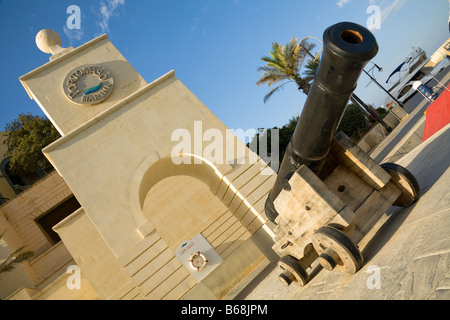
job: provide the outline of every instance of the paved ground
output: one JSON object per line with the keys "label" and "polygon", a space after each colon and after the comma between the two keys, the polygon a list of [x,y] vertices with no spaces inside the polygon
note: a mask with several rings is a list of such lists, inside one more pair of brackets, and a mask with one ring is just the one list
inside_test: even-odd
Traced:
{"label": "paved ground", "polygon": [[[392,207],[383,218],[373,239],[363,251],[365,263],[362,269],[355,275],[347,276],[335,271],[329,272],[316,267],[316,276],[303,288],[293,285],[286,287],[281,284],[277,278],[279,271],[275,263],[269,266],[236,298],[241,299],[263,300],[348,299],[388,299],[450,299],[450,124],[428,140],[411,151],[396,162],[412,172],[420,184],[421,194],[419,201],[409,208]],[[410,111],[410,117],[390,134],[380,145],[372,157],[379,162],[389,156],[401,143],[422,117],[428,105],[416,96],[417,107]],[[445,75],[445,83],[449,81],[450,74]]]}

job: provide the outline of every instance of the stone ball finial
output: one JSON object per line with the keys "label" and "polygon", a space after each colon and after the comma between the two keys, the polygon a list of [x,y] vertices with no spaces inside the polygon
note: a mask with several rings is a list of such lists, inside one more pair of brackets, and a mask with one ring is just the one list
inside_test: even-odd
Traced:
{"label": "stone ball finial", "polygon": [[40,31],[39,31],[37,35],[36,36],[36,44],[38,48],[42,51],[46,53],[53,53],[52,49],[50,49],[56,45],[59,49],[61,45],[61,39],[58,33],[55,31],[51,29],[44,29]]}

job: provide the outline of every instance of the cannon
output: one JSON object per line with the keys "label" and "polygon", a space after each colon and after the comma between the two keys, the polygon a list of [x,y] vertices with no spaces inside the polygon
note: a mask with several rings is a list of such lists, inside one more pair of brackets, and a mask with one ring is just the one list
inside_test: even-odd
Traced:
{"label": "cannon", "polygon": [[409,206],[419,199],[420,188],[414,176],[406,169],[394,163],[386,163],[379,165],[342,132],[336,133],[338,126],[363,70],[366,65],[378,53],[378,45],[372,33],[360,25],[349,22],[342,22],[327,28],[323,36],[323,52],[316,75],[303,109],[280,166],[277,177],[265,203],[265,215],[274,223],[275,242],[273,249],[281,258],[278,264],[280,269],[279,280],[286,285],[293,283],[303,286],[308,282],[317,268],[331,271],[335,269],[348,274],[355,274],[364,264],[362,249],[367,245],[382,217],[391,206]]}

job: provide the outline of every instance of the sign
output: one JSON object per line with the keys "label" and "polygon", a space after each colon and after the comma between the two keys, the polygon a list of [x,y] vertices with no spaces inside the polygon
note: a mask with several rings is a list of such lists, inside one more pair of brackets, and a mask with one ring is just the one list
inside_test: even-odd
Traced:
{"label": "sign", "polygon": [[94,65],[85,65],[74,69],[65,77],[63,84],[63,90],[66,97],[72,102],[82,105],[93,105],[101,103],[108,98],[112,91],[114,86],[114,79],[108,70],[102,66]]}
{"label": "sign", "polygon": [[223,260],[205,238],[200,234],[193,239],[182,242],[178,248],[176,255],[177,257],[190,272],[193,277],[199,282],[215,269]]}
{"label": "sign", "polygon": [[413,89],[418,91],[419,93],[431,103],[435,101],[435,100],[438,96],[438,94],[434,93],[432,89],[425,84],[420,81],[416,81],[413,85]]}

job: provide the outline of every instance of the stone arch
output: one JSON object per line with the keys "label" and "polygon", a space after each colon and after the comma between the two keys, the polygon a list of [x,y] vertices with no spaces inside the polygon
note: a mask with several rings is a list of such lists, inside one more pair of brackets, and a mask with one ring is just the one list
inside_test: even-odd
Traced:
{"label": "stone arch", "polygon": [[[220,299],[245,278],[252,270],[276,256],[271,249],[275,235],[266,223],[266,219],[258,213],[257,208],[261,209],[261,199],[265,199],[267,185],[273,184],[270,178],[263,178],[260,171],[268,166],[261,161],[253,164],[245,164],[234,167],[227,164],[216,165],[201,157],[191,154],[184,154],[160,158],[158,152],[153,152],[141,163],[130,178],[129,191],[130,206],[137,225],[138,234],[142,237],[138,244],[120,258],[122,265],[144,295],[148,297],[155,297],[162,280],[155,276],[154,270],[164,270],[164,287],[172,292],[190,293],[193,297],[202,296],[207,292]],[[220,267],[213,270],[213,276],[205,278],[204,286],[197,287],[197,281],[187,275],[188,270],[180,268],[181,264],[175,253],[180,244],[200,232],[223,260]],[[204,192],[209,189],[211,198],[218,198],[196,211],[180,202],[164,204],[164,199],[173,182],[180,178],[192,181],[192,191],[201,183],[202,195],[209,198]],[[188,215],[197,227],[185,232],[181,229],[194,226],[186,223],[177,224],[187,207]],[[163,195],[152,208],[161,208],[160,212],[151,211],[148,200],[159,195]],[[174,213],[172,221],[166,222],[163,211],[167,209],[166,213]],[[226,212],[221,213],[218,207],[223,202]],[[155,255],[159,258],[147,261],[148,257]],[[187,199],[186,204],[190,201],[189,194],[182,199]],[[185,185],[180,185],[175,190],[180,191]],[[203,221],[206,212],[210,213],[209,217]],[[169,177],[168,181],[157,184]],[[246,190],[245,183],[251,186]],[[250,190],[257,191],[254,196]],[[186,277],[180,284],[180,279]],[[215,209],[208,212],[208,208]],[[247,195],[246,199],[241,192]]]}
{"label": "stone arch", "polygon": [[[147,195],[156,184],[166,178],[174,176],[187,176],[195,178],[204,183],[209,189],[211,193],[222,201],[227,198],[237,197],[241,200],[245,210],[252,212],[255,216],[264,225],[266,221],[253,207],[225,175],[229,171],[233,168],[229,165],[220,165],[221,169],[206,159],[202,157],[192,154],[184,154],[168,156],[161,158],[156,154],[151,154],[139,167],[132,178],[130,193],[131,207],[135,217],[139,232],[144,236],[154,231],[155,227],[145,216],[143,210],[145,199]],[[229,203],[224,202],[225,206],[229,209]],[[267,232],[271,232],[267,227]],[[236,212],[230,211],[234,214]]]}

